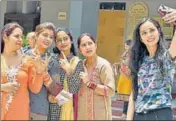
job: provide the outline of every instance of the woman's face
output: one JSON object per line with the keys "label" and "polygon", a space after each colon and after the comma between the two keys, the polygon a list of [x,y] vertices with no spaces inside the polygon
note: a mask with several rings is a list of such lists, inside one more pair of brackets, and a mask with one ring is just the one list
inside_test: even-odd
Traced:
{"label": "woman's face", "polygon": [[23,31],[19,28],[15,28],[9,36],[4,35],[5,37],[4,36],[5,44],[6,46],[7,44],[7,48],[8,46],[11,50],[12,48],[12,51],[16,51],[20,49],[22,45],[22,41]]}
{"label": "woman's face", "polygon": [[53,30],[48,29],[44,29],[36,38],[37,39],[36,44],[38,47],[45,49],[49,48],[51,46],[54,39],[54,34]]}
{"label": "woman's face", "polygon": [[151,22],[149,21],[147,21],[141,25],[140,28],[140,33],[141,41],[148,47],[156,46],[159,40],[159,32],[155,25]]}
{"label": "woman's face", "polygon": [[56,36],[56,47],[61,51],[67,51],[71,49],[72,42],[70,38],[67,33],[63,31],[59,31]]}
{"label": "woman's face", "polygon": [[83,36],[81,39],[80,45],[79,49],[82,54],[86,57],[90,57],[94,55],[96,52],[97,46],[92,39],[88,36]]}
{"label": "woman's face", "polygon": [[35,35],[35,33],[31,33],[27,36],[27,40],[28,42],[30,47],[33,48],[34,48],[35,44],[35,38],[36,40]]}
{"label": "woman's face", "polygon": [[130,46],[125,43],[125,50],[127,50],[127,52],[130,48]]}

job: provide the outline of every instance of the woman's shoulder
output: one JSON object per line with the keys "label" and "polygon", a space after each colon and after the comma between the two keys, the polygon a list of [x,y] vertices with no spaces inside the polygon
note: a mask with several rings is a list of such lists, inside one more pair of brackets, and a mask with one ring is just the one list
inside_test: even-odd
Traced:
{"label": "woman's shoulder", "polygon": [[99,56],[98,59],[96,68],[99,70],[109,69],[113,67],[112,66],[110,62],[106,59],[102,57]]}
{"label": "woman's shoulder", "polygon": [[106,59],[102,57],[98,56],[97,64],[98,63],[100,65],[111,65],[111,63]]}

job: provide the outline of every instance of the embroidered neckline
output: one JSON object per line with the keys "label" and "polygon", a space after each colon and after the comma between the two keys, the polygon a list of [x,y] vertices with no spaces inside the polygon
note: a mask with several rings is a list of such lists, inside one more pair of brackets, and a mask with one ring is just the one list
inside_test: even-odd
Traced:
{"label": "embroidered neckline", "polygon": [[[4,59],[4,62],[6,65],[5,73],[7,78],[7,82],[17,82],[17,75],[19,71],[20,67],[21,69],[22,63],[19,64],[15,66],[8,67],[7,63],[6,63]],[[7,100],[5,108],[5,112],[6,114],[8,110],[9,110],[11,102],[12,104],[13,98],[14,96],[10,93],[7,94],[7,98],[6,102]]]}

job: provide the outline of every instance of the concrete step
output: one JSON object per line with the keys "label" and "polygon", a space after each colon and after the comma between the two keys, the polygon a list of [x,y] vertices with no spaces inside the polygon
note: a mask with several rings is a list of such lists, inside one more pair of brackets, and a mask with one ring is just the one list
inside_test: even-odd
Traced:
{"label": "concrete step", "polygon": [[121,116],[112,116],[112,119],[115,120],[124,120],[126,119],[122,119]]}
{"label": "concrete step", "polygon": [[123,101],[116,101],[112,100],[112,105],[111,103],[112,107],[124,108],[123,107]]}

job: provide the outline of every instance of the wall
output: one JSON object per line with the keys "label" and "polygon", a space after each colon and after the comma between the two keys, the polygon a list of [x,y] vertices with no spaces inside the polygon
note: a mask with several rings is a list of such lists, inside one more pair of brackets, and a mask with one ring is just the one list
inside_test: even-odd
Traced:
{"label": "wall", "polygon": [[81,29],[81,33],[85,33],[86,32],[91,33],[95,38],[97,33],[98,15],[99,5],[99,4],[97,0],[81,0],[83,1],[82,18]]}
{"label": "wall", "polygon": [[[147,5],[149,9],[149,16],[159,16],[159,13],[158,15],[157,10],[160,4],[165,4],[167,6],[174,8],[176,8],[176,0],[166,0],[168,1],[164,0],[99,0],[97,1],[99,6],[99,2],[126,2],[126,11],[128,16],[128,9],[132,3],[137,2],[135,1],[143,2],[147,3]],[[127,37],[126,32],[128,28],[128,26],[127,26],[129,23],[128,24],[126,20],[126,26],[125,35],[124,39]],[[93,22],[96,23],[98,22]],[[97,28],[97,25],[96,26]]]}
{"label": "wall", "polygon": [[77,47],[77,39],[78,37],[81,33],[81,29],[82,13],[83,2],[80,0],[73,0],[75,1],[71,1],[70,4],[70,10],[69,25],[69,30],[70,30],[73,37],[73,40],[75,44],[74,44],[77,49],[76,45]]}
{"label": "wall", "polygon": [[[81,30],[77,30],[76,29],[77,33],[82,33],[87,32],[91,33],[95,38],[97,34],[98,17],[98,13],[99,7],[100,2],[126,2],[126,10],[128,16],[128,9],[132,3],[138,1],[142,1],[146,3],[147,3],[149,10],[149,15],[152,16],[159,16],[157,12],[157,10],[160,4],[164,4],[170,7],[175,8],[176,8],[176,0],[153,0],[155,1],[151,0],[70,0],[73,1],[82,1],[82,10],[81,23]],[[124,40],[126,37],[126,32],[128,28],[128,26],[126,26],[125,35]],[[71,12],[69,13],[74,14],[71,16],[78,15],[72,12]],[[70,26],[72,26],[72,23],[75,24],[72,22],[70,22],[71,24]],[[127,21],[126,20],[126,25],[128,25]]]}
{"label": "wall", "polygon": [[[57,26],[55,27],[67,27],[68,29],[69,25],[69,16],[70,4],[69,0],[60,0],[54,1],[56,0],[50,1],[48,1],[44,0],[46,1],[41,1],[41,23],[44,22],[48,21],[53,23]],[[60,12],[66,12],[67,14],[67,20],[58,20],[58,13]]]}
{"label": "wall", "polygon": [[15,1],[7,1],[6,12],[8,13],[12,13],[16,12],[17,8],[17,2]]}
{"label": "wall", "polygon": [[6,6],[7,2],[5,1],[0,1],[1,5],[0,3],[0,17],[1,15],[0,20],[0,28],[1,30],[4,24],[4,13],[6,13]]}
{"label": "wall", "polygon": [[27,13],[31,13],[35,12],[37,4],[37,1],[27,1],[26,9]]}

